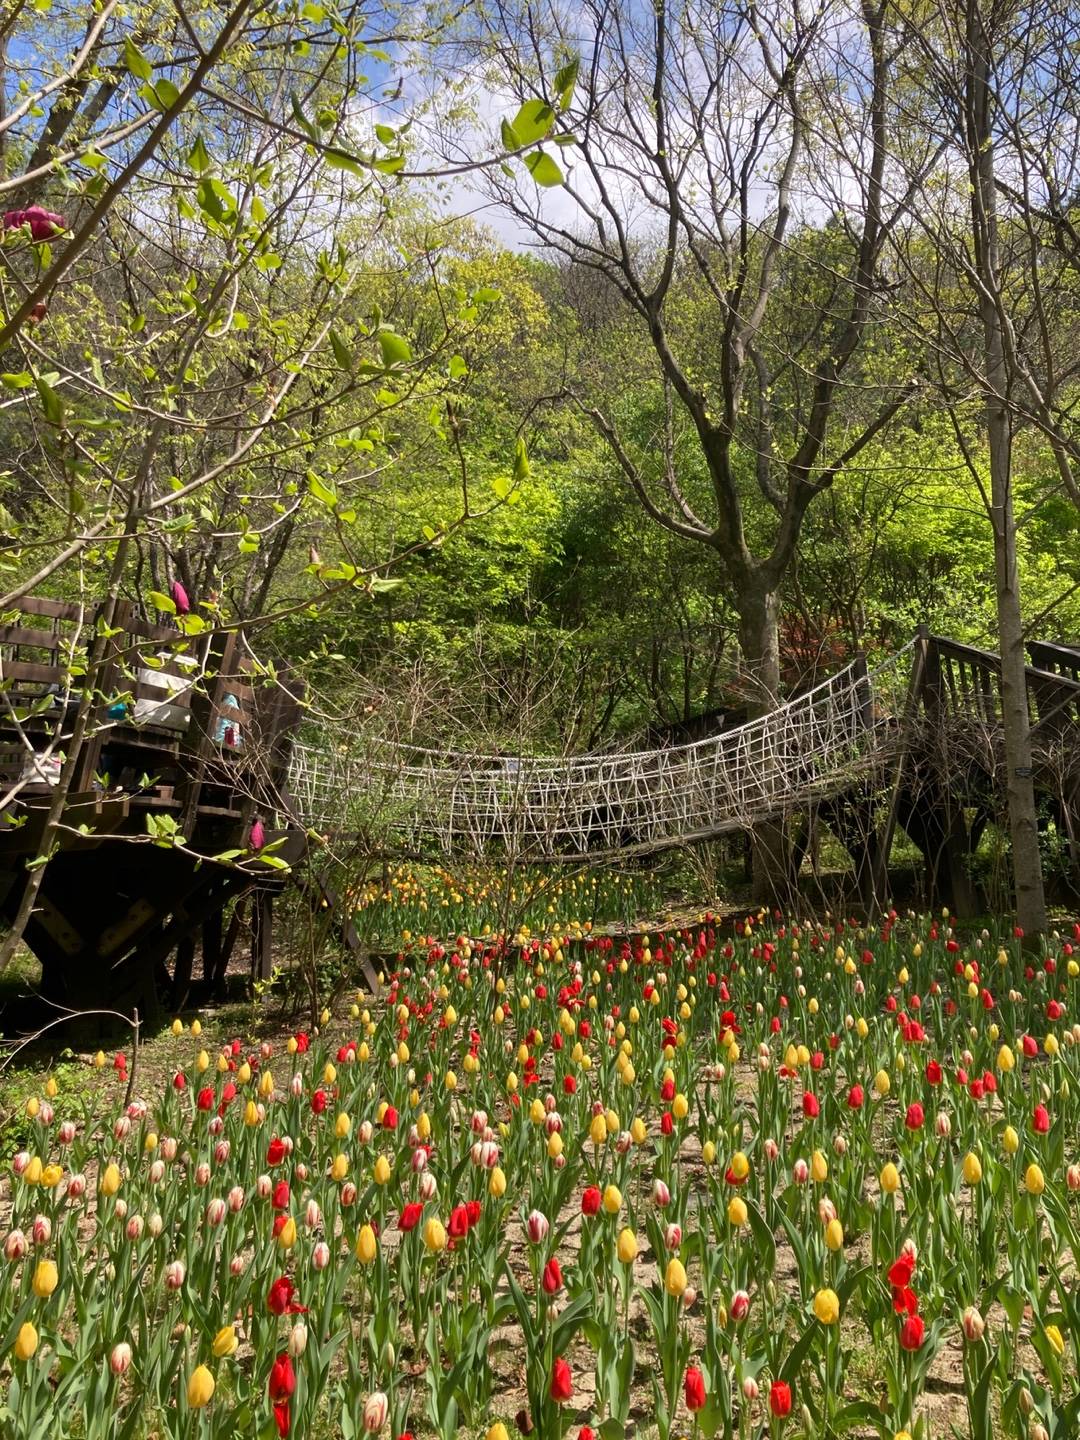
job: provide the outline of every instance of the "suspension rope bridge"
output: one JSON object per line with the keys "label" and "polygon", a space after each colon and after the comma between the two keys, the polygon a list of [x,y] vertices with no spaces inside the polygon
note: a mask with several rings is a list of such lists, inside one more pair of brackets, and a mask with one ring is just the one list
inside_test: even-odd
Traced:
{"label": "suspension rope bridge", "polygon": [[296,813],[308,827],[327,833],[355,832],[374,819],[403,849],[418,853],[525,856],[538,859],[645,853],[748,828],[779,814],[839,792],[889,764],[897,745],[915,641],[872,670],[861,659],[766,715],[692,743],[658,748],[541,757],[437,751],[352,737],[344,727],[325,727],[318,737],[294,742],[287,783]]}

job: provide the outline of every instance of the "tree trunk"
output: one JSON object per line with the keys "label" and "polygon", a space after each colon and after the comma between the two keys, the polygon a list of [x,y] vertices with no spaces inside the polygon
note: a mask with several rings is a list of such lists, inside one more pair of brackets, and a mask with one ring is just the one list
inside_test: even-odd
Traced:
{"label": "tree trunk", "polygon": [[970,155],[975,263],[981,282],[979,303],[987,381],[986,413],[991,482],[990,513],[994,542],[996,591],[1000,649],[1007,804],[1018,924],[1029,937],[1043,933],[1047,925],[1034,787],[1020,590],[1016,554],[1016,530],[1011,483],[1011,423],[1008,402],[1009,377],[1000,315],[997,306],[999,263],[996,208],[997,204],[989,74],[990,45],[978,0],[968,0],[967,31],[970,62],[965,117]]}
{"label": "tree trunk", "polygon": [[[778,622],[780,606],[779,594],[759,583],[739,593],[736,602],[739,618],[739,635],[744,677],[749,683],[748,718],[763,717],[776,708],[779,696],[780,670]],[[792,859],[793,849],[788,818],[781,815],[761,820],[754,825],[752,833],[752,893],[755,901],[770,906],[786,907],[792,899],[794,883]]]}

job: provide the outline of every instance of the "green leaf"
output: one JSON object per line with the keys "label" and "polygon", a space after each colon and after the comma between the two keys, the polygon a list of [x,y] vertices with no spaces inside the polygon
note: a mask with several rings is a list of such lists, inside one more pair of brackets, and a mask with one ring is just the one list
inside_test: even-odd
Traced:
{"label": "green leaf", "polygon": [[368,583],[368,587],[372,594],[386,593],[399,588],[404,584],[404,580],[400,578],[374,576]]}
{"label": "green leaf", "polygon": [[564,180],[563,172],[555,160],[543,151],[536,151],[524,157],[524,162],[536,184],[543,188],[551,188],[562,184]]}
{"label": "green leaf", "polygon": [[168,614],[175,615],[176,611],[176,607],[175,603],[171,597],[161,592],[150,591],[148,597],[151,602],[158,611]]}
{"label": "green leaf", "polygon": [[460,378],[468,373],[468,366],[462,355],[456,354],[451,357],[449,364],[449,372],[450,378],[455,379]]}
{"label": "green leaf", "polygon": [[576,56],[557,72],[554,84],[559,108],[564,109],[568,106],[572,98],[580,67],[580,57]]}
{"label": "green leaf", "polygon": [[322,481],[318,475],[309,470],[307,477],[310,492],[317,500],[328,508],[333,509],[337,503],[336,492]]}
{"label": "green leaf", "polygon": [[492,304],[502,300],[502,292],[497,289],[489,287],[482,287],[474,293],[473,298],[474,302],[478,304]]}
{"label": "green leaf", "polygon": [[323,153],[325,161],[329,168],[343,170],[362,178],[366,176],[368,168],[355,157],[341,150],[330,148]]}
{"label": "green leaf", "polygon": [[41,377],[36,377],[36,385],[46,420],[59,428],[63,426],[65,415],[63,402],[55,390]]}
{"label": "green leaf", "polygon": [[530,145],[542,140],[554,123],[555,115],[553,109],[544,100],[534,99],[524,103],[512,123],[512,130],[518,141],[519,146]]}
{"label": "green leaf", "polygon": [[413,358],[410,346],[405,338],[388,329],[381,329],[378,334],[378,340],[384,367],[388,369],[397,364],[409,363]]}
{"label": "green leaf", "polygon": [[201,134],[196,139],[188,156],[188,164],[194,173],[201,175],[210,168],[211,159]]}
{"label": "green leaf", "polygon": [[509,151],[515,151],[521,148],[521,142],[510,123],[504,119],[501,123],[500,131],[503,148]]}
{"label": "green leaf", "polygon": [[381,143],[387,145],[393,144],[397,138],[397,133],[394,128],[384,124],[377,123],[375,127],[376,136]]}
{"label": "green leaf", "polygon": [[34,384],[34,376],[28,371],[10,372],[0,374],[0,381],[6,388],[17,390],[32,388]]}
{"label": "green leaf", "polygon": [[407,159],[403,154],[380,158],[373,162],[373,168],[382,174],[393,175],[402,170]]}
{"label": "green leaf", "polygon": [[349,372],[353,369],[354,358],[351,352],[336,331],[331,330],[330,335],[331,345],[336,362],[343,371]]}
{"label": "green leaf", "polygon": [[519,438],[516,444],[513,471],[513,480],[515,484],[521,484],[529,477],[531,470],[527,454],[527,450],[524,439]]}
{"label": "green leaf", "polygon": [[124,43],[124,63],[129,72],[139,80],[148,81],[152,73],[151,63],[128,36]]}

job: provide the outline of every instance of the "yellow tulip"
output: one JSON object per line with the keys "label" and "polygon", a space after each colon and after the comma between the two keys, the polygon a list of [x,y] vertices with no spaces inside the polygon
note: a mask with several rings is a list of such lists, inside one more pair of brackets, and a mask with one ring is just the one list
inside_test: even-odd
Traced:
{"label": "yellow tulip", "polygon": [[740,1197],[736,1196],[729,1201],[727,1212],[729,1223],[736,1228],[743,1228],[748,1222],[748,1213],[746,1204]]}
{"label": "yellow tulip", "polygon": [[369,1224],[365,1224],[359,1232],[356,1244],[356,1257],[363,1264],[371,1264],[376,1257],[378,1248],[377,1241],[373,1227]]}
{"label": "yellow tulip", "polygon": [[56,1264],[52,1260],[42,1259],[37,1264],[32,1281],[32,1287],[35,1295],[39,1298],[48,1298],[56,1289],[58,1282],[58,1272]]}
{"label": "yellow tulip", "polygon": [[832,1325],[836,1323],[839,1317],[840,1307],[839,1299],[835,1291],[830,1288],[825,1288],[818,1291],[814,1298],[813,1307],[816,1318],[824,1325]]}
{"label": "yellow tulip", "polygon": [[887,1194],[893,1194],[899,1189],[900,1183],[899,1171],[893,1162],[888,1162],[881,1170],[879,1180],[882,1191]]}
{"label": "yellow tulip", "polygon": [[426,1221],[423,1231],[423,1240],[428,1252],[437,1253],[445,1249],[447,1242],[447,1236],[444,1226],[436,1217],[431,1217]]}
{"label": "yellow tulip", "polygon": [[665,1274],[665,1288],[668,1294],[679,1299],[687,1288],[688,1280],[685,1268],[680,1260],[674,1256],[669,1259]]}
{"label": "yellow tulip", "polygon": [[689,1103],[687,1097],[681,1093],[677,1093],[674,1098],[672,1105],[672,1112],[675,1119],[680,1120],[685,1119],[689,1110]]}
{"label": "yellow tulip", "polygon": [[35,1354],[39,1339],[37,1330],[31,1322],[24,1322],[17,1335],[14,1348],[15,1357],[20,1361],[26,1362]]}
{"label": "yellow tulip", "polygon": [[840,1220],[835,1217],[829,1221],[825,1231],[825,1238],[828,1249],[833,1252],[837,1252],[842,1249],[844,1242],[844,1233],[843,1226]]}
{"label": "yellow tulip", "polygon": [[980,1158],[973,1152],[968,1152],[965,1156],[963,1162],[963,1176],[966,1183],[971,1186],[977,1185],[981,1181],[983,1173]]}
{"label": "yellow tulip", "polygon": [[111,1197],[115,1195],[121,1186],[121,1174],[116,1164],[110,1162],[103,1173],[100,1180],[100,1193],[106,1197]]}
{"label": "yellow tulip", "polygon": [[1007,1154],[1012,1155],[1016,1153],[1019,1148],[1019,1137],[1015,1129],[1009,1124],[1002,1133],[1002,1142],[1003,1148]]}
{"label": "yellow tulip", "polygon": [[488,1189],[491,1196],[496,1199],[500,1199],[505,1195],[507,1188],[507,1177],[500,1166],[495,1166],[491,1173]]}
{"label": "yellow tulip", "polygon": [[335,1122],[335,1134],[336,1138],[342,1139],[348,1136],[351,1130],[351,1120],[348,1114],[342,1112],[337,1115]]}
{"label": "yellow tulip", "polygon": [[380,1154],[375,1163],[373,1171],[373,1176],[376,1184],[382,1186],[388,1183],[391,1177],[392,1172],[390,1164],[386,1156]]}
{"label": "yellow tulip", "polygon": [[212,1343],[212,1352],[216,1358],[227,1358],[233,1355],[239,1346],[234,1326],[230,1324],[222,1327],[216,1334]]}
{"label": "yellow tulip", "polygon": [[349,1161],[347,1155],[340,1153],[334,1157],[330,1173],[332,1181],[339,1183],[345,1179],[348,1173],[349,1167]]}
{"label": "yellow tulip", "polygon": [[637,1259],[638,1247],[636,1237],[633,1231],[627,1227],[620,1232],[617,1242],[617,1258],[623,1265],[630,1265]]}
{"label": "yellow tulip", "polygon": [[732,1158],[730,1168],[736,1180],[743,1181],[748,1177],[750,1169],[748,1158],[742,1150],[735,1152]]}
{"label": "yellow tulip", "polygon": [[618,1215],[622,1205],[622,1198],[620,1190],[613,1184],[608,1184],[605,1188],[602,1199],[603,1208],[608,1215]]}
{"label": "yellow tulip", "polygon": [[43,1168],[41,1159],[35,1155],[31,1159],[23,1173],[22,1178],[27,1185],[36,1186],[41,1183]]}
{"label": "yellow tulip", "polygon": [[214,1393],[215,1383],[212,1373],[205,1365],[199,1365],[192,1373],[188,1380],[187,1391],[187,1401],[190,1408],[197,1409],[205,1407],[210,1401]]}
{"label": "yellow tulip", "polygon": [[290,1250],[295,1244],[297,1236],[297,1228],[295,1220],[290,1216],[285,1221],[277,1237],[277,1244],[281,1250]]}
{"label": "yellow tulip", "polygon": [[889,1094],[891,1087],[891,1081],[887,1071],[883,1069],[879,1069],[874,1078],[873,1086],[876,1093],[879,1097],[883,1097]]}
{"label": "yellow tulip", "polygon": [[639,1145],[644,1143],[647,1137],[647,1130],[644,1122],[641,1117],[635,1117],[631,1125],[630,1130],[631,1136],[635,1144]]}
{"label": "yellow tulip", "polygon": [[1045,1181],[1043,1173],[1038,1164],[1032,1162],[1026,1169],[1024,1177],[1024,1187],[1029,1194],[1036,1197],[1041,1195],[1045,1188]]}
{"label": "yellow tulip", "polygon": [[824,1183],[828,1176],[828,1163],[826,1158],[820,1150],[813,1151],[810,1170],[813,1181],[817,1183]]}
{"label": "yellow tulip", "polygon": [[702,1158],[703,1162],[706,1166],[710,1166],[715,1163],[716,1155],[716,1147],[713,1141],[707,1139],[702,1146]]}
{"label": "yellow tulip", "polygon": [[608,1134],[606,1120],[603,1114],[593,1116],[590,1125],[590,1138],[595,1147],[599,1147],[606,1142]]}
{"label": "yellow tulip", "polygon": [[1063,1355],[1065,1350],[1065,1343],[1059,1327],[1054,1324],[1050,1324],[1045,1327],[1047,1338],[1053,1350],[1059,1357]]}
{"label": "yellow tulip", "polygon": [[998,1070],[1004,1073],[1011,1072],[1015,1066],[1015,1057],[1010,1047],[1006,1044],[1002,1044],[999,1050],[997,1058],[997,1066]]}

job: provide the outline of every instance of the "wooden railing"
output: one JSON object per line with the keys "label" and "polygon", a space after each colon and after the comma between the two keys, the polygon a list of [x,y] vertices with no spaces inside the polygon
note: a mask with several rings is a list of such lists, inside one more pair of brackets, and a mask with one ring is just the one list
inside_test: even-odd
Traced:
{"label": "wooden railing", "polygon": [[105,607],[27,596],[0,617],[0,794],[16,789],[23,798],[46,794],[54,786],[84,692],[91,689],[91,715],[70,788],[72,796],[116,789],[131,793],[134,805],[171,809],[188,828],[200,814],[243,820],[255,806],[271,799],[287,770],[290,738],[300,720],[296,691],[259,682],[235,631],[186,636],[174,625],[145,620],[127,600],[115,604],[103,651],[90,674],[90,656],[105,619]]}
{"label": "wooden railing", "polygon": [[[938,636],[927,637],[927,699],[945,718],[974,717],[994,727],[1001,720],[1001,660],[995,653]],[[1030,648],[1033,658],[1041,662],[1025,667],[1029,712],[1033,734],[1046,736],[1076,726],[1080,735],[1080,653],[1064,647],[1034,644]],[[1046,661],[1052,661],[1058,668],[1048,668]]]}

